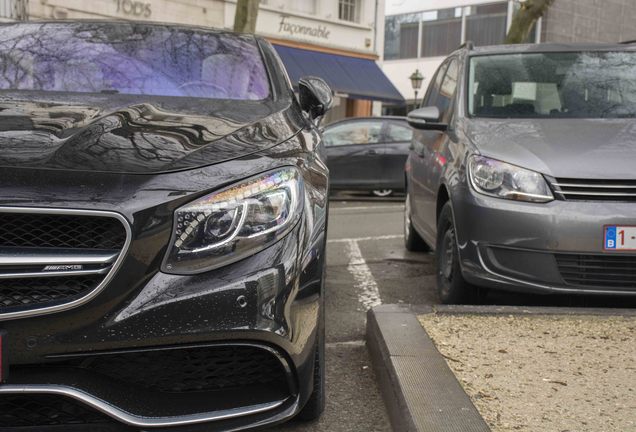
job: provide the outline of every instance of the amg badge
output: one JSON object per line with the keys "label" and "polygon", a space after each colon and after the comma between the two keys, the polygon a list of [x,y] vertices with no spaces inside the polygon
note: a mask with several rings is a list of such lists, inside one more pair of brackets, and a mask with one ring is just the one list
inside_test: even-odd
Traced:
{"label": "amg badge", "polygon": [[45,271],[72,271],[83,270],[83,266],[81,265],[48,265],[42,270]]}

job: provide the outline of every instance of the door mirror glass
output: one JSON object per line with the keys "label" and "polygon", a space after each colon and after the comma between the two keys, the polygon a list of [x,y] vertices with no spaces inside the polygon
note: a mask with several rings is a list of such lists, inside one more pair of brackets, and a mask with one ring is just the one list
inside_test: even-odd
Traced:
{"label": "door mirror glass", "polygon": [[421,129],[446,130],[448,125],[444,123],[440,123],[440,109],[436,106],[428,106],[414,110],[408,113],[407,121],[413,128]]}
{"label": "door mirror glass", "polygon": [[299,80],[299,100],[302,110],[308,113],[312,120],[320,119],[333,106],[333,92],[327,83],[321,78],[309,76],[310,77],[304,77]]}

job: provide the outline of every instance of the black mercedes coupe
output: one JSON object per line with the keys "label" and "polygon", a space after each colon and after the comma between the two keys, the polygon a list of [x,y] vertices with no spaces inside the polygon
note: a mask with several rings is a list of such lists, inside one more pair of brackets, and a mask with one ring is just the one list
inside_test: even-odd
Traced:
{"label": "black mercedes coupe", "polygon": [[313,420],[324,408],[324,275],[329,176],[317,123],[332,103],[332,92],[322,80],[311,77],[300,80],[297,99],[281,62],[269,42],[254,36],[192,27],[124,22],[43,22],[1,25],[0,32],[0,430],[23,430],[183,430],[232,431],[276,423],[295,417]]}

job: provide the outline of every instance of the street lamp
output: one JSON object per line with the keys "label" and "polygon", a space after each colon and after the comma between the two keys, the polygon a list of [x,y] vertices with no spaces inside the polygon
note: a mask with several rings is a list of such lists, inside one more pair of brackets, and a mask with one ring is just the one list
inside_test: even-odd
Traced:
{"label": "street lamp", "polygon": [[412,88],[413,88],[415,97],[414,98],[414,109],[418,108],[417,107],[417,98],[418,92],[422,85],[424,78],[424,77],[419,71],[419,69],[417,69],[412,73],[409,78],[411,82]]}

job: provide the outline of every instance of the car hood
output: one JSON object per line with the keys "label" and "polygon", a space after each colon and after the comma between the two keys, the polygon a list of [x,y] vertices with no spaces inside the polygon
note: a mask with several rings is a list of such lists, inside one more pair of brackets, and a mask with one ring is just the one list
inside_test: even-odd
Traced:
{"label": "car hood", "polygon": [[290,107],[266,101],[220,101],[183,98],[144,98],[119,95],[75,98],[63,97],[28,97],[21,96],[0,96],[0,167],[49,169],[141,174],[165,173],[209,165],[248,155],[279,144],[298,132],[300,123]]}
{"label": "car hood", "polygon": [[616,179],[636,179],[636,171],[633,164],[636,159],[636,122],[632,119],[472,119],[467,121],[466,131],[468,138],[477,148],[482,155],[490,157],[540,172],[547,175],[559,178]]}

